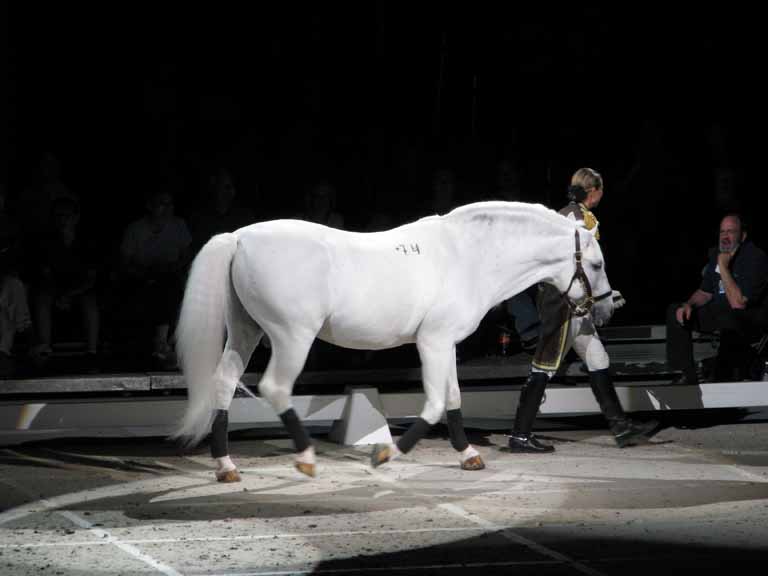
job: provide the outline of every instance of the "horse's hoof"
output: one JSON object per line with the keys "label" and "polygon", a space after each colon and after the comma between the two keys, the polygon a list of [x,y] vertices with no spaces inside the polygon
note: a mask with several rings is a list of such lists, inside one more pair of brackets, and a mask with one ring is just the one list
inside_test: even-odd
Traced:
{"label": "horse's hoof", "polygon": [[218,482],[227,483],[233,483],[241,481],[241,477],[236,468],[231,470],[223,471],[216,471],[216,478]]}
{"label": "horse's hoof", "polygon": [[298,471],[307,476],[314,478],[316,473],[315,464],[296,461],[295,466]]}
{"label": "horse's hoof", "polygon": [[391,450],[389,446],[380,444],[377,444],[374,449],[371,455],[371,465],[375,468],[387,462],[391,459]]}
{"label": "horse's hoof", "polygon": [[478,470],[482,470],[486,467],[480,455],[470,457],[461,463],[461,469],[466,470],[474,471]]}

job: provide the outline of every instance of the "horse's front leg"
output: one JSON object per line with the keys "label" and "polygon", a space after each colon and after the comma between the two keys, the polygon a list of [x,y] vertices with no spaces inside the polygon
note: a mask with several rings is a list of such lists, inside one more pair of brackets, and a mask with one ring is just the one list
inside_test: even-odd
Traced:
{"label": "horse's front leg", "polygon": [[375,446],[371,458],[371,465],[376,467],[410,451],[420,439],[425,436],[433,425],[439,421],[445,409],[451,360],[456,357],[451,353],[454,344],[433,338],[421,336],[417,340],[417,348],[420,356],[422,367],[422,376],[426,401],[420,416],[399,439],[396,444],[380,444]]}
{"label": "horse's front leg", "polygon": [[457,374],[455,345],[452,349],[452,360],[449,372],[446,400],[446,418],[450,441],[453,448],[458,451],[461,468],[465,470],[481,470],[485,468],[484,461],[478,452],[469,442],[466,436],[461,409],[461,397]]}

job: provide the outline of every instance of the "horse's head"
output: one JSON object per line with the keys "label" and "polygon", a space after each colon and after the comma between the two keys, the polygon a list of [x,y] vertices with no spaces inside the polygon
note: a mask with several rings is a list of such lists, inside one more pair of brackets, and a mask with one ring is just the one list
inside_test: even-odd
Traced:
{"label": "horse's head", "polygon": [[603,255],[598,242],[591,233],[581,228],[577,228],[575,238],[574,261],[574,272],[564,295],[574,315],[581,316],[591,313],[596,326],[600,326],[608,322],[614,312],[614,303],[612,297],[612,290],[606,273]]}

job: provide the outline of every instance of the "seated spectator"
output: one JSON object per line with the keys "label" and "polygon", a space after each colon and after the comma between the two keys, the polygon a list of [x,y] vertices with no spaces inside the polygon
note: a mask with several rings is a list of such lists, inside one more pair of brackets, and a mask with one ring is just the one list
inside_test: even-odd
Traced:
{"label": "seated spectator", "polygon": [[68,197],[78,202],[79,198],[62,180],[62,164],[59,158],[51,152],[44,152],[40,159],[37,172],[19,197],[17,215],[20,221],[24,223],[20,238],[26,255],[33,254],[39,250],[40,231],[50,229],[53,204],[57,198]]}
{"label": "seated spectator", "polygon": [[84,368],[88,371],[97,371],[99,366],[100,309],[96,291],[96,285],[99,266],[95,251],[96,244],[83,238],[80,232],[80,207],[78,202],[70,197],[63,196],[53,200],[52,229],[43,239],[39,253],[34,261],[32,285],[34,318],[38,343],[33,350],[38,364],[47,362],[52,352],[51,344],[54,321],[61,318],[60,313],[68,313],[75,310],[80,311],[87,348]]}
{"label": "seated spectator", "polygon": [[116,333],[123,332],[128,335],[132,329],[138,330],[138,345],[143,348],[147,331],[151,331],[151,351],[152,367],[160,369],[173,369],[176,365],[171,335],[183,294],[186,270],[191,258],[192,237],[185,221],[174,214],[174,199],[169,192],[158,190],[151,194],[146,203],[147,215],[126,226],[120,248],[120,267],[117,278],[117,286],[119,293],[117,305],[118,313]]}
{"label": "seated spectator", "polygon": [[201,208],[190,215],[189,223],[193,241],[192,250],[194,254],[214,235],[225,232],[231,232],[256,221],[253,211],[248,207],[238,202],[236,185],[231,173],[225,168],[220,168],[210,178],[207,184],[205,197]]}
{"label": "seated spectator", "polygon": [[743,378],[747,376],[749,360],[749,342],[756,330],[755,321],[760,311],[758,305],[768,284],[768,255],[747,239],[747,230],[744,220],[739,214],[730,213],[721,220],[718,247],[711,249],[699,288],[682,304],[673,304],[668,307],[666,320],[667,340],[666,350],[668,365],[683,373],[672,383],[679,384],[698,384],[698,377],[692,351],[692,331],[709,332],[720,331],[720,343],[713,377],[719,381]]}
{"label": "seated spectator", "polygon": [[19,232],[14,220],[6,211],[5,206],[6,195],[4,187],[0,184],[0,377],[9,377],[15,374],[17,367],[14,357],[14,348],[18,347],[18,340],[29,342],[31,331],[31,321],[27,298],[26,288],[19,277],[18,270],[19,248]]}

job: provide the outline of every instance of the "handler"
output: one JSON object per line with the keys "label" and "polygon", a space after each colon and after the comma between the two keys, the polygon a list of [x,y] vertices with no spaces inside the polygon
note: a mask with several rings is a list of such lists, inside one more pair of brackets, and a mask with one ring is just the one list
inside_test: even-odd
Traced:
{"label": "handler", "polygon": [[[609,366],[610,360],[596,330],[590,315],[574,316],[565,298],[552,285],[540,284],[537,304],[541,318],[540,338],[532,361],[529,377],[521,390],[513,428],[509,438],[509,447],[511,452],[541,453],[554,451],[554,447],[540,442],[532,433],[532,428],[548,382],[558,369],[563,358],[571,346],[587,366],[591,388],[618,446],[622,448],[645,442],[658,428],[658,422],[637,423],[630,419],[624,412],[612,382]],[[603,195],[603,180],[600,174],[591,168],[581,168],[573,174],[568,191],[569,204],[559,212],[594,233],[595,238],[599,240],[599,223],[592,211],[599,203]],[[625,302],[618,291],[613,291],[614,304],[617,309]]]}

